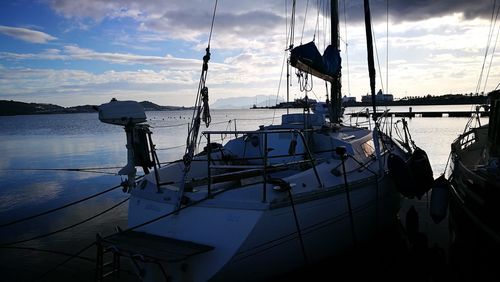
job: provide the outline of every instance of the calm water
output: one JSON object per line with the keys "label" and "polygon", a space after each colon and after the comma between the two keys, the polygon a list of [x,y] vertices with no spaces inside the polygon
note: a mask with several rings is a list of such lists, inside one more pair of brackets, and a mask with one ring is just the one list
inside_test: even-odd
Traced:
{"label": "calm water", "polygon": [[[122,181],[121,177],[114,175],[126,162],[125,135],[122,127],[100,123],[95,113],[85,114],[22,116],[0,117],[0,224],[65,204],[117,185]],[[0,227],[0,245],[60,229],[100,212],[129,197],[119,189],[110,193],[60,211],[29,221],[6,227]],[[425,150],[429,156],[436,177],[443,172],[448,158],[451,143],[464,129],[467,118],[415,118],[408,121],[412,136],[418,146]],[[97,231],[104,235],[112,233],[116,226],[126,227],[127,202],[112,211],[85,224],[53,236],[20,244],[14,246],[73,253],[94,240]],[[176,159],[183,155],[187,126],[192,115],[192,111],[171,111],[167,112],[147,112],[148,122],[153,128],[153,138],[157,148],[160,161],[164,162]],[[33,250],[2,248],[0,252],[0,271],[4,281],[11,281],[35,279],[66,258],[62,256]],[[235,122],[238,130],[252,130],[263,124],[275,123],[279,123],[283,111],[265,110],[212,110],[212,130],[235,129]],[[93,264],[82,260],[75,260],[48,276],[48,280],[71,278],[78,281],[93,280]],[[441,106],[414,106],[413,111],[439,111]],[[61,170],[60,169],[96,168],[99,173]],[[456,106],[456,110],[470,110],[471,106]],[[94,259],[94,250],[82,254]],[[393,107],[393,111],[407,110],[407,107]],[[362,110],[348,107],[347,112]]]}

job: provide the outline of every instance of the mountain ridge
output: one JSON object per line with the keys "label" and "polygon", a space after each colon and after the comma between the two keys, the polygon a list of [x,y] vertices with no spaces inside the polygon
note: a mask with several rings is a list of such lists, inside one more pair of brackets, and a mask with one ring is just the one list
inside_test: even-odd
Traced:
{"label": "mountain ridge", "polygon": [[[31,103],[9,100],[0,100],[0,116],[25,115],[48,114],[58,114],[81,113],[86,113],[97,112],[98,105],[82,105],[70,107],[63,107],[58,105],[47,103]],[[143,106],[145,111],[179,110],[192,109],[192,107],[166,106],[161,106],[149,101],[138,102]]]}

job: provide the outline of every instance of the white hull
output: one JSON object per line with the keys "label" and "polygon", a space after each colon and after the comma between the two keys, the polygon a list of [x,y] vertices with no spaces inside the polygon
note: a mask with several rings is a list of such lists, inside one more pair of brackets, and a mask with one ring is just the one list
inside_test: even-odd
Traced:
{"label": "white hull", "polygon": [[[268,183],[268,199],[276,199],[263,203],[258,196],[237,204],[232,197],[242,192],[238,190],[226,192],[181,211],[179,213],[140,228],[139,230],[158,235],[207,245],[215,247],[212,251],[191,257],[185,262],[164,265],[167,273],[176,281],[205,281],[210,279],[235,281],[263,279],[288,272],[305,265],[305,259],[302,251],[292,208],[289,201],[288,192],[274,192]],[[353,245],[353,238],[344,184],[340,182],[343,177],[332,177],[330,186],[320,189],[308,189],[308,185],[315,186],[315,180],[310,169],[304,173],[303,179],[295,179],[295,182],[308,183],[291,188],[307,260],[311,263],[340,253]],[[369,176],[367,171],[359,172],[354,171],[349,177],[359,174],[358,184],[349,183],[355,234],[357,241],[361,242],[373,237],[379,224],[384,226],[390,220],[394,219],[399,208],[399,196],[386,176],[378,184],[378,198],[375,178]],[[162,202],[146,195],[148,191],[153,192],[154,184],[140,192],[133,193],[129,208],[129,226],[133,226],[158,217],[175,209],[175,200],[167,204],[164,199],[170,197],[165,195]],[[154,281],[162,275],[154,265],[147,269]],[[245,188],[249,194],[262,191],[262,183]],[[319,173],[332,169],[333,164],[318,166]]]}

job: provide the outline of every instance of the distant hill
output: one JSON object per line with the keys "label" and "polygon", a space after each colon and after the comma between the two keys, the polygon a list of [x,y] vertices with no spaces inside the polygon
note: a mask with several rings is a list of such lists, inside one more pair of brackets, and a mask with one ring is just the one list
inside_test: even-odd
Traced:
{"label": "distant hill", "polygon": [[180,106],[182,107],[176,106],[161,106],[156,104],[149,101],[143,101],[139,103],[144,107],[144,109],[147,111],[156,111],[173,110],[177,110],[192,109],[192,107],[186,107]]}
{"label": "distant hill", "polygon": [[61,113],[65,112],[65,108],[57,105],[50,104],[28,103],[14,101],[0,100],[0,115],[19,115],[36,114],[57,113]]}
{"label": "distant hill", "polygon": [[[42,114],[53,114],[76,113],[80,113],[97,112],[97,105],[86,105],[70,107],[64,107],[57,105],[52,104],[36,103],[28,103],[16,101],[0,100],[0,116],[19,115]],[[161,106],[151,102],[147,101],[143,101],[139,103],[144,107],[145,111],[153,111],[176,110],[191,109],[191,108],[172,106]]]}
{"label": "distant hill", "polygon": [[243,96],[237,97],[223,98],[217,99],[214,103],[210,105],[211,108],[218,109],[248,109],[253,107],[253,105],[260,107],[268,107],[276,105],[276,104],[285,101],[279,96],[277,101],[275,95],[256,95],[258,96],[247,97]]}

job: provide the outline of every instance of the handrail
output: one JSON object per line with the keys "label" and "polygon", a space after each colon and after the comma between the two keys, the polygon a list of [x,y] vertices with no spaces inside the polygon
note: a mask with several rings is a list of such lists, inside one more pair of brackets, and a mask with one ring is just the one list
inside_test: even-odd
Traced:
{"label": "handrail", "polygon": [[473,129],[469,131],[462,134],[457,138],[455,142],[451,143],[459,145],[459,147],[455,149],[465,150],[463,149],[465,149],[475,142],[476,137],[476,133]]}
{"label": "handrail", "polygon": [[312,164],[312,167],[319,185],[321,187],[323,187],[323,185],[320,178],[316,168],[316,165],[313,158],[312,159],[312,155],[309,149],[309,147],[302,132],[298,131],[297,132],[301,138],[302,141],[305,146],[307,154],[308,154]]}
{"label": "handrail", "polygon": [[321,129],[299,129],[301,130],[290,128],[292,129],[276,129],[254,130],[243,130],[233,131],[229,130],[211,131],[203,131],[202,133],[203,135],[210,134],[236,134],[264,134],[285,133],[297,133],[306,131],[311,132],[317,131]]}
{"label": "handrail", "polygon": [[268,136],[266,133],[264,136],[264,155],[263,164],[264,162],[263,171],[263,176],[264,180],[263,187],[263,197],[262,202],[265,203],[267,199],[267,164],[268,158],[267,160],[268,154]]}
{"label": "handrail", "polygon": [[[211,163],[211,155],[210,136],[213,134],[239,134],[246,135],[253,134],[264,135],[264,152],[263,161],[264,163],[262,167],[264,180],[263,184],[262,199],[263,203],[267,201],[267,190],[268,168],[268,163],[267,165],[268,157],[268,134],[290,133],[299,135],[306,151],[305,154],[308,158],[307,162],[311,164],[313,170],[319,186],[323,188],[323,184],[319,176],[319,174],[316,168],[316,163],[302,130],[294,129],[264,129],[266,130],[248,131],[229,131],[225,130],[221,131],[205,131],[201,134],[207,138],[207,153],[208,173],[207,192],[209,197],[211,193],[211,182],[212,177],[211,172],[212,168],[214,168]],[[220,166],[215,166],[216,169]]]}
{"label": "handrail", "polygon": [[210,139],[210,135],[208,135],[207,138],[207,178],[208,183],[207,184],[207,197],[210,198],[211,196],[211,173],[211,150]]}

